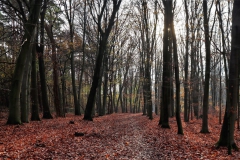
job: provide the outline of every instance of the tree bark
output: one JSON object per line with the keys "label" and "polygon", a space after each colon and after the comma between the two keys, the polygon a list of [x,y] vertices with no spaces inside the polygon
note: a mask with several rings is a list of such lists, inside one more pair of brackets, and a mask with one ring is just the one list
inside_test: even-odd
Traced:
{"label": "tree bark", "polygon": [[35,3],[31,3],[31,9],[29,15],[29,17],[26,23],[24,23],[24,27],[25,31],[23,38],[24,44],[23,42],[19,56],[18,56],[13,76],[10,94],[9,102],[9,114],[7,124],[19,124],[21,123],[20,112],[20,94],[24,68],[27,57],[28,56],[30,55],[32,50],[31,49],[32,43],[34,43],[35,35],[36,24],[37,24],[41,6],[42,2],[42,0],[36,0]]}
{"label": "tree bark", "polygon": [[173,49],[174,61],[175,77],[176,93],[176,118],[178,129],[178,134],[183,134],[182,121],[181,123],[180,108],[181,110],[180,103],[180,86],[179,69],[178,60],[177,47],[177,43],[175,31],[174,24],[174,20],[173,22],[174,18],[172,13],[171,16],[171,28],[172,36],[171,34],[173,45]]}
{"label": "tree bark", "polygon": [[[144,27],[145,31],[146,47],[142,48],[145,50],[146,57],[145,62],[144,82],[144,90],[146,103],[147,115],[150,118],[148,119],[153,119],[152,112],[152,99],[151,82],[151,64],[152,50],[150,47],[149,27],[148,24],[148,16],[147,18],[148,13],[147,2],[145,1],[143,1],[143,15]],[[153,41],[152,43],[154,43]]]}
{"label": "tree bark", "polygon": [[70,0],[66,0],[70,3],[68,5],[66,1],[64,3],[66,17],[68,22],[70,33],[70,40],[68,44],[70,49],[70,53],[71,73],[72,85],[73,95],[74,101],[75,115],[81,115],[80,106],[79,102],[78,101],[76,85],[75,63],[75,59],[74,42],[74,15],[75,3]]}
{"label": "tree bark", "polygon": [[51,42],[52,50],[52,54],[53,72],[53,86],[54,100],[54,104],[56,111],[56,116],[59,117],[65,117],[65,112],[64,114],[63,108],[60,97],[59,79],[59,65],[57,61],[56,45],[55,38],[54,40],[51,26],[46,23],[45,24],[45,29],[48,36]]}
{"label": "tree bark", "polygon": [[163,67],[162,86],[162,101],[161,103],[162,107],[161,113],[162,111],[161,117],[162,115],[161,127],[164,128],[170,128],[169,123],[168,109],[170,106],[170,89],[171,63],[171,53],[169,50],[170,41],[169,39],[170,33],[169,35],[170,23],[170,18],[172,10],[172,1],[163,1],[164,5],[165,14],[164,15],[164,27],[163,46]]}
{"label": "tree bark", "polygon": [[109,63],[108,65],[109,61],[108,63],[109,60],[108,59],[109,55],[108,57],[109,52],[107,51],[106,50],[106,55],[104,57],[104,80],[103,95],[103,104],[101,112],[101,115],[105,115],[105,111],[107,103],[107,98],[108,88],[108,84],[109,78],[108,78],[109,76],[108,71],[109,71],[108,67]]}
{"label": "tree bark", "polygon": [[79,104],[77,105],[81,106],[81,93],[82,87],[83,75],[85,68],[85,55],[86,55],[85,51],[85,47],[86,31],[86,20],[87,22],[86,13],[87,15],[86,10],[86,5],[87,1],[84,1],[84,18],[83,31],[83,35],[82,50],[83,54],[82,61],[82,66],[80,76],[79,85],[78,92],[79,90],[78,97],[78,102]]}
{"label": "tree bark", "polygon": [[189,121],[188,114],[189,110],[188,112],[188,101],[189,87],[188,70],[188,65],[189,49],[188,45],[189,47],[189,17],[188,6],[187,1],[189,0],[184,0],[184,4],[186,17],[186,38],[185,53],[186,51],[185,56],[185,57],[184,73],[185,73],[184,79],[185,77],[184,82],[184,121],[187,122]]}
{"label": "tree bark", "polygon": [[118,0],[113,1],[113,10],[110,18],[107,27],[104,32],[101,27],[102,16],[107,3],[107,0],[104,0],[104,4],[102,8],[101,13],[98,17],[98,26],[101,36],[100,42],[99,45],[99,49],[97,57],[95,66],[93,79],[92,84],[88,98],[87,103],[85,110],[84,118],[82,119],[92,121],[92,111],[94,107],[94,100],[96,95],[96,91],[100,77],[100,71],[102,67],[102,64],[104,53],[106,49],[107,41],[111,31],[114,24],[114,22],[115,16],[120,6],[122,0],[116,1]]}
{"label": "tree bark", "polygon": [[32,55],[29,55],[26,60],[26,63],[24,67],[23,79],[22,83],[20,96],[21,96],[20,100],[21,112],[21,122],[24,123],[29,123],[29,117],[30,101],[30,94],[29,96],[30,88],[30,83],[31,69],[31,65]]}
{"label": "tree bark", "polygon": [[210,47],[209,30],[208,20],[207,13],[207,1],[205,0],[203,0],[203,6],[204,24],[205,41],[206,55],[206,59],[205,74],[204,89],[203,106],[203,111],[202,126],[201,133],[209,133],[208,126],[208,119],[209,97],[209,88],[210,70],[210,59],[211,61],[210,54],[211,54]]}
{"label": "tree bark", "polygon": [[238,148],[235,142],[234,137],[234,129],[237,110],[238,90],[238,82],[239,84],[238,75],[238,58],[240,50],[240,46],[239,42],[240,38],[240,9],[239,11],[240,5],[240,1],[236,0],[234,0],[233,10],[232,15],[232,36],[231,51],[230,62],[229,73],[229,77],[227,89],[227,101],[224,119],[220,135],[220,138],[216,145],[217,147],[222,146],[227,146],[228,148],[228,154],[231,154],[231,149],[233,148],[237,150],[238,150]]}
{"label": "tree bark", "polygon": [[51,114],[48,100],[47,85],[46,83],[45,70],[44,57],[43,59],[44,53],[44,23],[45,15],[47,7],[47,4],[48,0],[44,0],[44,3],[42,7],[41,16],[40,33],[40,46],[37,46],[38,58],[39,71],[41,87],[41,94],[43,109],[43,119],[51,119],[53,118]]}
{"label": "tree bark", "polygon": [[36,44],[34,44],[34,46],[32,50],[32,63],[31,68],[32,66],[31,75],[31,103],[32,109],[31,120],[34,121],[40,121],[39,112],[39,108],[38,104],[39,106],[38,100],[37,79],[36,62]]}

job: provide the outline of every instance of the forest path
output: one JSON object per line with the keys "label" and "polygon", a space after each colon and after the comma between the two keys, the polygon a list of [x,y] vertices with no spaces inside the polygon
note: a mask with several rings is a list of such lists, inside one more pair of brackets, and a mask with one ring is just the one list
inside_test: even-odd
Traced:
{"label": "forest path", "polygon": [[108,153],[107,158],[109,155],[109,159],[115,158],[126,159],[150,159],[152,152],[150,144],[149,144],[145,138],[145,132],[148,121],[146,117],[141,119],[142,115],[140,114],[124,114],[122,115],[117,115],[112,118],[110,123],[109,126],[111,126],[108,130],[107,132],[113,133],[108,137],[114,141],[110,143],[116,143],[113,148],[109,148],[106,152]]}
{"label": "forest path", "polygon": [[[6,126],[2,120],[0,128],[0,135],[2,135],[2,141],[0,141],[0,158],[20,159],[95,159],[99,160],[104,159],[151,159],[151,155],[152,151],[151,146],[147,141],[146,136],[147,125],[150,121],[146,116],[142,116],[142,114],[128,114],[113,114],[94,118],[94,121],[84,121],[82,116],[77,116],[69,115],[65,118],[58,118],[50,120],[44,120],[16,126]],[[75,132],[84,133],[84,136],[75,137]],[[75,123],[70,125],[70,121]]]}
{"label": "forest path", "polygon": [[[66,118],[56,118],[49,120],[45,120],[19,125],[5,125],[7,120],[7,113],[0,121],[0,159],[52,159],[57,160],[61,159],[94,160],[129,160],[137,160],[182,159],[240,159],[240,152],[233,152],[233,156],[228,156],[226,148],[215,149],[213,145],[217,142],[221,127],[218,123],[218,117],[209,116],[209,124],[210,134],[200,134],[201,124],[201,119],[197,120],[192,120],[187,123],[183,123],[184,135],[177,135],[177,127],[175,118],[169,118],[171,129],[163,129],[158,124],[159,116],[154,114],[154,119],[150,120],[141,114],[113,114],[100,117],[95,117],[93,121],[84,121],[82,116],[76,116],[68,114]],[[237,145],[240,146],[240,131],[235,132]],[[75,136],[76,131],[85,134],[82,136]]]}

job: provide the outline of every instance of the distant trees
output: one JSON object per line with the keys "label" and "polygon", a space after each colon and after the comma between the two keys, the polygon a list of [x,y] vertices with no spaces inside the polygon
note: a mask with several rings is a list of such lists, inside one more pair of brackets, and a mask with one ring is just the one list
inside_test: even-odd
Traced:
{"label": "distant trees", "polygon": [[[47,119],[53,118],[53,112],[58,117],[64,117],[66,112],[74,112],[76,116],[84,112],[84,120],[92,120],[95,115],[101,116],[117,112],[125,113],[129,112],[134,113],[141,112],[153,120],[153,113],[160,114],[159,124],[164,128],[170,128],[168,118],[176,115],[178,126],[178,133],[183,134],[180,115],[183,111],[183,119],[186,123],[202,114],[202,133],[208,133],[208,113],[219,115],[219,123],[222,123],[222,104],[226,103],[224,120],[218,146],[229,146],[236,147],[233,136],[234,128],[234,118],[236,114],[238,88],[237,71],[237,55],[238,25],[237,14],[238,1],[193,1],[183,0],[184,7],[179,7],[179,2],[175,0],[135,0],[122,2],[122,0],[87,1],[83,0],[62,0],[58,1],[50,0],[13,1],[1,0],[0,5],[1,9],[0,14],[0,105],[9,106],[8,124],[26,123],[30,120],[40,120],[40,112]],[[231,19],[232,9],[233,13],[232,24]],[[230,35],[232,31],[232,39]]]}
{"label": "distant trees", "polygon": [[74,100],[75,115],[81,115],[81,113],[79,101],[77,94],[76,81],[75,61],[75,56],[74,43],[75,25],[74,27],[75,14],[75,10],[76,10],[78,5],[76,1],[69,0],[68,2],[68,4],[66,0],[62,2],[62,3],[64,7],[65,14],[69,27],[69,43],[68,41],[70,55],[71,71],[72,84],[72,88]]}
{"label": "distant trees", "polygon": [[[108,1],[106,0],[104,0],[99,14],[98,15],[96,22],[97,23],[98,31],[100,35],[99,46],[98,52],[96,60],[94,72],[92,84],[88,98],[84,116],[85,121],[86,120],[92,120],[92,111],[94,107],[95,98],[96,94],[96,90],[100,79],[101,77],[101,71],[103,58],[105,54],[106,50],[107,42],[112,29],[114,24],[114,20],[116,15],[118,11],[122,1],[120,0],[119,1],[115,0],[112,1],[113,6],[109,21],[106,22],[106,25],[103,29],[102,24],[102,22],[104,14],[104,13],[107,8]],[[93,10],[93,5],[92,8]]]}

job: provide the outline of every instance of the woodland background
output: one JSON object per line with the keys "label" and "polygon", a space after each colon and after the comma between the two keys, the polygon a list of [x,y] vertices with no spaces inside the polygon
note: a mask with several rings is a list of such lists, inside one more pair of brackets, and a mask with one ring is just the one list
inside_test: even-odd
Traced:
{"label": "woodland background", "polygon": [[234,135],[236,126],[239,130],[239,61],[240,13],[240,2],[236,0],[223,1],[219,0],[208,1],[204,0],[134,0],[128,1],[120,0],[3,0],[0,3],[0,105],[3,112],[8,114],[7,119],[4,115],[7,124],[20,124],[43,119],[51,119],[57,117],[66,117],[66,113],[72,113],[77,116],[84,114],[83,119],[92,121],[95,116],[117,113],[141,113],[151,120],[157,115],[161,115],[158,124],[163,128],[170,128],[169,118],[176,117],[178,134],[184,134],[182,123],[201,118],[201,133],[209,133],[209,116],[214,116],[222,126],[219,139],[216,143],[216,147],[228,146],[228,154],[232,153],[232,148],[237,149]]}

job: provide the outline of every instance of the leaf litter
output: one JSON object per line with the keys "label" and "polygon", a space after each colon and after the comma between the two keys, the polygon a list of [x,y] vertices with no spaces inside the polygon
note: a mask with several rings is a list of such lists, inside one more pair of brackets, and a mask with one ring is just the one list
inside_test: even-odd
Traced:
{"label": "leaf litter", "polygon": [[[195,119],[188,122],[183,122],[184,135],[177,135],[177,126],[175,118],[169,118],[171,129],[163,129],[158,124],[159,116],[155,115],[153,120],[149,120],[146,116],[142,116],[142,114],[128,114],[113,114],[94,118],[94,121],[84,121],[82,116],[67,115],[67,118],[59,118],[26,123],[22,125],[6,125],[6,117],[0,121],[0,158],[3,159],[98,159],[147,159],[145,160],[171,159],[240,159],[240,152],[234,151],[232,155],[227,155],[227,148],[214,149],[214,145],[218,140],[220,134],[221,126],[218,122],[218,118],[210,115],[209,126],[210,134],[200,134],[201,124],[201,119],[197,120]],[[240,146],[240,131],[235,130],[235,139],[238,146]]]}

